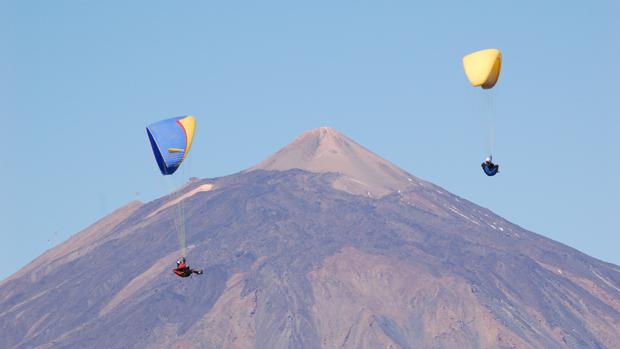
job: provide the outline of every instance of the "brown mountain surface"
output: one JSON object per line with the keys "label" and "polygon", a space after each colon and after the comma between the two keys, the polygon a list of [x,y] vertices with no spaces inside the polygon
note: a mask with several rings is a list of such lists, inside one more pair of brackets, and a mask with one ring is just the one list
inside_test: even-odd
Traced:
{"label": "brown mountain surface", "polygon": [[339,177],[334,179],[333,187],[357,194],[381,196],[399,190],[404,190],[420,183],[420,180],[370,151],[336,130],[328,127],[322,127],[304,133],[287,146],[249,170],[272,170],[281,171],[293,169],[300,169],[311,172],[320,173],[339,173]]}
{"label": "brown mountain surface", "polygon": [[[408,174],[334,130],[323,128],[305,133],[288,146],[250,170],[226,177],[193,181],[174,194],[146,203],[131,203],[49,251],[0,284],[0,347],[8,348],[620,348],[620,268],[523,229],[470,202]],[[174,203],[182,200],[185,208],[189,262],[205,269],[204,275],[181,280],[170,272],[180,251],[173,228]]]}
{"label": "brown mountain surface", "polygon": [[143,204],[137,201],[134,201],[116,210],[81,232],[72,237],[67,241],[54,248],[49,250],[29,264],[14,274],[6,280],[0,282],[0,287],[4,283],[28,274],[30,278],[36,279],[40,273],[46,273],[58,266],[76,259],[106,240],[113,228],[125,220]]}

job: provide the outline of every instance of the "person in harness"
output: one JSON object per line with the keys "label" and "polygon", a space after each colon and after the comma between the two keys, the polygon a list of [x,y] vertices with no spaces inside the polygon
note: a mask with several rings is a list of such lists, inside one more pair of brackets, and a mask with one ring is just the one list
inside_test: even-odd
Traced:
{"label": "person in harness", "polygon": [[181,257],[176,263],[178,267],[172,270],[177,276],[182,277],[188,277],[192,275],[192,274],[196,274],[200,275],[203,274],[203,271],[199,269],[191,269],[186,263],[185,257]]}
{"label": "person in harness", "polygon": [[490,156],[486,158],[486,159],[481,165],[484,172],[487,176],[492,176],[496,175],[499,171],[499,165],[492,162],[492,156]]}

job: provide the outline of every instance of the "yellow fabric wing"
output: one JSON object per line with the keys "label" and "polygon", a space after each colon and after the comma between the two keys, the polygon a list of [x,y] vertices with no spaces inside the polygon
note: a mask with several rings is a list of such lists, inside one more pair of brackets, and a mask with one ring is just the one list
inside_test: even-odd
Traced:
{"label": "yellow fabric wing", "polygon": [[501,69],[502,55],[498,49],[487,49],[478,51],[465,56],[463,59],[463,64],[465,72],[472,86],[477,87],[481,87],[484,89],[489,89],[495,86],[499,78]]}
{"label": "yellow fabric wing", "polygon": [[185,152],[183,158],[184,160],[185,158],[189,152],[191,145],[193,141],[196,125],[196,119],[192,116],[190,115],[178,121],[182,126],[185,132],[186,138],[186,143]]}

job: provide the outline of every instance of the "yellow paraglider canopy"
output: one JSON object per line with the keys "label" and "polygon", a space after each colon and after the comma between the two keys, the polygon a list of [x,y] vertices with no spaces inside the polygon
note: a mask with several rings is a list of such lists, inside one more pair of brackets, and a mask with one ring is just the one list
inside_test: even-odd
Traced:
{"label": "yellow paraglider canopy", "polygon": [[463,58],[463,64],[465,72],[472,86],[477,87],[481,87],[484,89],[489,89],[495,86],[499,78],[501,67],[502,53],[497,49],[484,49],[486,50],[477,51],[468,55]]}

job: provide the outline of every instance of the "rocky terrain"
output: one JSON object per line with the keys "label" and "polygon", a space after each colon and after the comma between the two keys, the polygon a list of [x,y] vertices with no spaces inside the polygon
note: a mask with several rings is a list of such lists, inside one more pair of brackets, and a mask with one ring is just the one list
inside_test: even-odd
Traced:
{"label": "rocky terrain", "polygon": [[[38,258],[0,284],[0,348],[471,348],[620,348],[620,268],[528,231],[472,203],[412,175],[390,163],[331,128],[321,128],[304,133],[292,143],[253,168],[225,177],[193,181],[176,193],[148,203],[131,202]],[[184,204],[189,263],[204,268],[205,275],[182,279],[169,272],[180,252],[173,226],[174,207],[180,203]]]}

